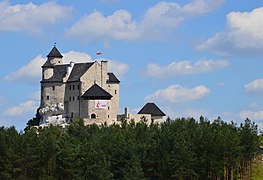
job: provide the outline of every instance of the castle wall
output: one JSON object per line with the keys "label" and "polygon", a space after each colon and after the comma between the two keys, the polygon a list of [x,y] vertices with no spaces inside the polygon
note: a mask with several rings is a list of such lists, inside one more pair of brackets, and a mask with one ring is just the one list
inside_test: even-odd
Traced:
{"label": "castle wall", "polygon": [[151,115],[149,114],[132,114],[128,113],[127,115],[123,114],[124,115],[118,115],[118,122],[119,122],[123,119],[127,120],[128,123],[138,123],[142,121],[143,119],[147,121],[144,122],[149,125],[151,124]]}
{"label": "castle wall", "polygon": [[42,74],[43,72],[43,77],[41,78],[46,79],[48,79],[52,77],[54,72],[52,71],[54,71],[53,68],[44,68]]}
{"label": "castle wall", "polygon": [[96,62],[87,70],[89,71],[86,71],[80,79],[81,83],[81,94],[83,94],[95,83],[99,85],[100,87],[101,83],[100,85],[101,79],[101,68],[99,63],[97,62]]}
{"label": "castle wall", "polygon": [[111,102],[109,107],[111,111],[110,112],[110,117],[111,117],[115,120],[117,120],[117,116],[119,113],[119,100],[120,102],[119,97],[119,84],[118,84],[111,83],[107,84],[105,91],[106,89],[113,97],[111,98]]}
{"label": "castle wall", "polygon": [[51,57],[53,58],[48,58],[48,59],[52,65],[58,65],[63,63],[62,60],[62,58],[58,57]]}
{"label": "castle wall", "polygon": [[81,89],[80,84],[79,82],[69,82],[71,83],[67,83],[66,87],[65,98],[65,107],[67,116],[73,119],[77,117],[80,117],[80,101],[81,97],[80,93]]}
{"label": "castle wall", "polygon": [[164,117],[162,116],[152,116],[152,118],[155,124],[160,124],[165,122]]}
{"label": "castle wall", "polygon": [[41,86],[41,107],[51,106],[53,104],[63,103],[64,104],[65,85],[64,83],[63,83],[42,83]]}
{"label": "castle wall", "polygon": [[[107,124],[111,124],[114,123],[116,118],[111,117],[111,110],[110,110],[107,108],[103,109],[99,109],[95,107],[96,105],[96,100],[83,100],[82,112],[83,118],[85,122],[85,124],[91,124],[95,123],[98,124],[102,124],[106,122]],[[110,100],[106,100],[108,105],[112,104]],[[95,114],[95,118],[93,117]]]}

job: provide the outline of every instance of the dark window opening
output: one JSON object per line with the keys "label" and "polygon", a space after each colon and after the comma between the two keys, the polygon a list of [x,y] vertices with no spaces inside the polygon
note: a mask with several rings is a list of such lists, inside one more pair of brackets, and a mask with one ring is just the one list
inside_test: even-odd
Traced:
{"label": "dark window opening", "polygon": [[110,115],[108,115],[108,118],[110,118]]}
{"label": "dark window opening", "polygon": [[72,85],[72,90],[76,89],[75,88],[75,85]]}
{"label": "dark window opening", "polygon": [[75,99],[74,95],[72,98],[72,101],[76,100]]}
{"label": "dark window opening", "polygon": [[71,118],[73,118],[73,112],[71,112]]}
{"label": "dark window opening", "polygon": [[108,110],[110,110],[110,107],[108,105]]}
{"label": "dark window opening", "polygon": [[49,100],[49,96],[47,96],[47,100]]}
{"label": "dark window opening", "polygon": [[70,91],[71,89],[71,84],[69,87]]}
{"label": "dark window opening", "polygon": [[53,86],[52,88],[53,92],[55,90],[55,86]]}
{"label": "dark window opening", "polygon": [[71,101],[71,97],[70,96],[69,101]]}
{"label": "dark window opening", "polygon": [[78,84],[77,89],[80,89],[80,85],[79,86]]}
{"label": "dark window opening", "polygon": [[80,100],[80,96],[79,95],[77,99]]}
{"label": "dark window opening", "polygon": [[96,115],[94,113],[91,115],[91,119],[96,119]]}
{"label": "dark window opening", "polygon": [[115,94],[117,94],[117,90],[115,90]]}

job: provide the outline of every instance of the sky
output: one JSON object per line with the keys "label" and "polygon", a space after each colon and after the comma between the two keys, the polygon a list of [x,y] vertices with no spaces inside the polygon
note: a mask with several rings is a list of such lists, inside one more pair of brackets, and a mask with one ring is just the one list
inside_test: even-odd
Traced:
{"label": "sky", "polygon": [[[155,102],[165,114],[173,119],[180,117],[193,117],[197,119],[202,115],[212,121],[219,116],[226,122],[234,121],[239,124],[248,118],[255,122],[263,131],[263,0],[241,0],[237,1],[215,0],[140,1],[124,0],[80,0],[76,1],[62,0],[45,1],[39,0],[34,1],[20,0],[5,0],[0,2],[0,53],[1,57],[0,76],[0,126],[8,127],[13,125],[19,130],[24,129],[28,120],[34,117],[39,106],[40,92],[41,67],[46,60],[46,56],[55,45],[63,55],[64,64],[71,61],[78,62],[85,62],[103,59],[109,61],[109,71],[113,72],[120,80],[120,114],[126,106],[132,113],[136,113],[148,102]],[[100,57],[96,57],[96,51],[104,52]]]}

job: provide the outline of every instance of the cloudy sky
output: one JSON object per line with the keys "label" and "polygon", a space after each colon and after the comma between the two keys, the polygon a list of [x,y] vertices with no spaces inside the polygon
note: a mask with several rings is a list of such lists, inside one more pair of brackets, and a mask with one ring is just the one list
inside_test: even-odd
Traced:
{"label": "cloudy sky", "polygon": [[36,110],[39,105],[39,93],[41,73],[41,66],[45,61],[48,54],[56,41],[56,46],[64,56],[64,63],[71,61],[82,62],[96,60],[96,50],[104,53],[99,57],[109,61],[110,71],[114,72],[121,81],[121,110],[125,107],[129,107],[130,111],[137,112],[147,102],[154,102],[168,115],[172,118],[181,117],[193,117],[198,118],[202,115],[212,120],[219,116],[226,121],[233,121],[239,123],[248,117],[257,123],[263,131],[263,2],[259,0],[243,0],[237,1],[215,0],[140,1],[124,0],[81,0],[77,1],[61,0],[47,1],[5,0],[0,2],[0,53],[1,57],[0,86],[0,125],[8,126],[15,125],[18,130],[23,129],[30,118],[34,117]]}

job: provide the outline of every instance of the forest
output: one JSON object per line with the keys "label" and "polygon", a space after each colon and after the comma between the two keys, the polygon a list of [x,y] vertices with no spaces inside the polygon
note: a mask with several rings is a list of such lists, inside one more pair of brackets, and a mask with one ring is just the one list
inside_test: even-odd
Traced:
{"label": "forest", "polygon": [[248,119],[239,125],[232,122],[226,122],[219,118],[212,121],[207,120],[201,116],[199,120],[191,118],[182,118],[174,120],[168,118],[164,124],[147,126],[142,118],[142,123],[127,123],[124,119],[120,125],[96,125],[84,126],[83,120],[79,119],[74,121],[66,130],[59,127],[53,126],[47,128],[39,129],[27,127],[24,132],[19,132],[13,127],[0,127],[0,179],[104,179],[132,179],[136,180],[141,179],[152,179],[199,180],[214,179],[216,180],[251,179],[252,172],[251,168],[253,160],[258,153],[260,144],[257,126],[255,123]]}

